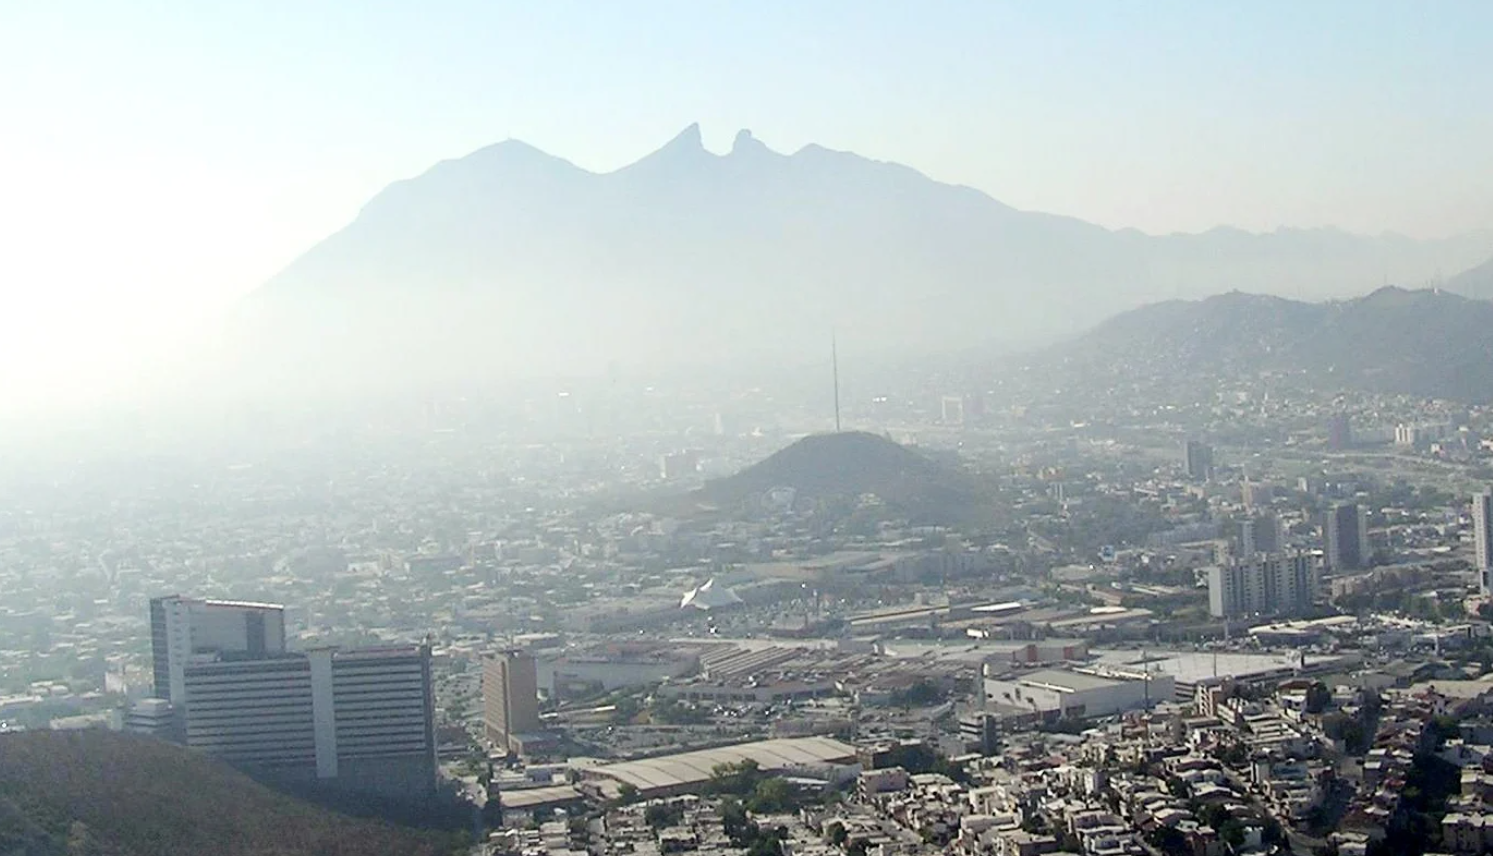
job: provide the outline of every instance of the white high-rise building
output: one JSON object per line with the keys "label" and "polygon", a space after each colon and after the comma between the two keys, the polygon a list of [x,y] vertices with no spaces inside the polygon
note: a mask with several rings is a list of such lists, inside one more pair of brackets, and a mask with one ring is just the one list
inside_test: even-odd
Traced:
{"label": "white high-rise building", "polygon": [[343,650],[328,647],[263,659],[199,658],[185,668],[183,702],[186,745],[240,766],[289,781],[319,781],[344,789],[397,798],[424,797],[436,786],[436,746],[429,648],[421,646]]}
{"label": "white high-rise building", "polygon": [[1300,613],[1309,609],[1317,597],[1318,580],[1314,558],[1308,553],[1276,554],[1257,554],[1242,560],[1209,568],[1208,579],[1210,613],[1216,617],[1231,617],[1250,614]]}
{"label": "white high-rise building", "polygon": [[185,669],[195,655],[222,655],[260,658],[284,653],[286,649],[284,606],[274,604],[185,598],[180,596],[152,598],[150,605],[152,633],[154,697],[179,704],[184,690]]}
{"label": "white high-rise building", "polygon": [[1475,567],[1480,593],[1485,596],[1493,593],[1493,549],[1490,549],[1490,537],[1493,537],[1493,490],[1485,490],[1473,496],[1472,507],[1472,514],[1475,538]]}

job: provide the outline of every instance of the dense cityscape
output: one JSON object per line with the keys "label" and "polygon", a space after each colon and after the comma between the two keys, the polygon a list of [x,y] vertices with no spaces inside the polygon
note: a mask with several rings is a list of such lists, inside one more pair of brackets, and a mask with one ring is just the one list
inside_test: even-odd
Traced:
{"label": "dense cityscape", "polygon": [[203,452],[139,471],[81,459],[54,482],[15,480],[0,520],[0,714],[6,729],[116,729],[181,743],[277,783],[385,804],[448,802],[489,852],[665,852],[790,846],[793,852],[1158,853],[1426,851],[1476,852],[1493,844],[1493,720],[1483,718],[1493,687],[1488,587],[1493,412],[1435,400],[1295,391],[1282,379],[1238,380],[1195,402],[1184,391],[1109,397],[1077,386],[1045,401],[1011,386],[923,395],[911,392],[845,396],[842,433],[827,431],[824,401],[753,403],[760,390],[699,399],[648,388],[629,401],[561,389],[508,424],[463,402],[426,402],[402,420],[327,431],[238,460]]}
{"label": "dense cityscape", "polygon": [[1493,2],[1296,2],[573,2],[81,2],[0,2],[0,474],[0,856],[1473,856],[1493,853],[1493,109]]}

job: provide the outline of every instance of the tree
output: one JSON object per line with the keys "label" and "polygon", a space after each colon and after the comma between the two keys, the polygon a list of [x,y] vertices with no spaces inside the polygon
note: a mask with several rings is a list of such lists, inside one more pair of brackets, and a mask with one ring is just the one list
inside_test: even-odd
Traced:
{"label": "tree", "polygon": [[752,841],[748,849],[747,856],[782,856],[782,844],[788,837],[789,833],[786,827],[780,827],[764,833],[760,832]]}
{"label": "tree", "polygon": [[1154,847],[1171,856],[1181,856],[1190,852],[1186,838],[1181,832],[1173,828],[1165,826],[1159,826],[1146,837]]}
{"label": "tree", "polygon": [[1196,813],[1202,823],[1222,833],[1222,826],[1233,818],[1229,811],[1219,803],[1209,803],[1202,806]]}
{"label": "tree", "polygon": [[746,797],[751,795],[763,777],[757,762],[751,759],[745,759],[739,762],[719,764],[713,767],[708,787],[713,793],[734,795],[740,797]]}
{"label": "tree", "polygon": [[671,803],[656,803],[646,808],[644,818],[646,823],[655,830],[676,825],[682,820],[684,813],[682,806]]}
{"label": "tree", "polygon": [[1332,698],[1330,691],[1323,681],[1315,681],[1306,689],[1305,712],[1312,714],[1320,714],[1331,704]]}
{"label": "tree", "polygon": [[772,777],[761,780],[754,789],[751,797],[746,804],[747,808],[754,813],[769,814],[791,810],[794,802],[792,787],[788,781],[781,777]]}
{"label": "tree", "polygon": [[720,807],[723,830],[736,846],[747,846],[756,839],[758,832],[757,824],[751,820],[746,809],[740,801],[732,796],[722,800]]}
{"label": "tree", "polygon": [[1245,838],[1244,825],[1238,820],[1230,816],[1217,828],[1220,838],[1236,850],[1243,845]]}
{"label": "tree", "polygon": [[623,805],[631,804],[637,800],[639,796],[639,792],[637,788],[630,783],[624,782],[619,786],[617,800],[618,804]]}
{"label": "tree", "polygon": [[1329,715],[1323,719],[1323,731],[1329,738],[1343,741],[1348,751],[1353,754],[1360,754],[1368,749],[1368,740],[1364,727],[1357,719],[1339,713]]}
{"label": "tree", "polygon": [[843,848],[848,837],[848,831],[845,824],[836,822],[830,825],[828,840],[834,846]]}

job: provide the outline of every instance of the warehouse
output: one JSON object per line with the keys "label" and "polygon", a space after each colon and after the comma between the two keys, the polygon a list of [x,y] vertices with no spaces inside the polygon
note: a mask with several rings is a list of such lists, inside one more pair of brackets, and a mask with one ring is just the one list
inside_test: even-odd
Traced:
{"label": "warehouse", "polygon": [[1034,672],[997,677],[986,673],[985,690],[987,701],[998,709],[1037,713],[1048,717],[1087,718],[1111,715],[1125,711],[1148,708],[1157,701],[1171,699],[1174,691],[1173,679],[1168,675],[1118,671],[1101,674],[1087,671],[1047,669]]}
{"label": "warehouse", "polygon": [[614,798],[623,784],[634,786],[642,798],[695,792],[710,779],[716,766],[754,760],[762,771],[833,781],[854,776],[858,769],[854,747],[826,737],[809,737],[767,740],[593,767],[583,770],[584,778],[605,797]]}

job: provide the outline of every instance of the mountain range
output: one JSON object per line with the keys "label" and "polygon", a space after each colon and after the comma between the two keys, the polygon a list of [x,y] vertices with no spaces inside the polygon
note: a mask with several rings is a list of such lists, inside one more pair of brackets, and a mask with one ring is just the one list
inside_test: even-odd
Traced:
{"label": "mountain range", "polygon": [[1236,289],[1316,300],[1358,294],[1384,281],[1418,284],[1493,256],[1493,233],[1422,242],[1395,235],[1361,236],[1330,229],[1284,229],[1258,235],[1224,227],[1203,233],[1154,236],[1010,207],[975,189],[937,182],[911,168],[813,145],[782,155],[742,130],[724,156],[707,151],[693,125],[659,150],[617,171],[596,174],[516,140],[498,143],[389,186],[366,204],[353,222],[317,245],[242,301],[233,320],[238,363],[272,386],[386,386],[538,375],[599,374],[609,367],[670,368],[770,360],[779,365],[822,352],[830,333],[891,355],[957,349],[1007,350],[1075,333],[1113,314],[1151,301],[1195,297]]}
{"label": "mountain range", "polygon": [[1441,289],[1408,290],[1390,286],[1355,299],[1309,303],[1265,295],[1234,292],[1195,301],[1166,301],[1122,313],[1045,355],[1051,363],[1091,379],[1107,377],[1169,381],[1233,374],[1240,376],[1282,371],[1319,386],[1481,402],[1493,401],[1493,302],[1473,299]]}

